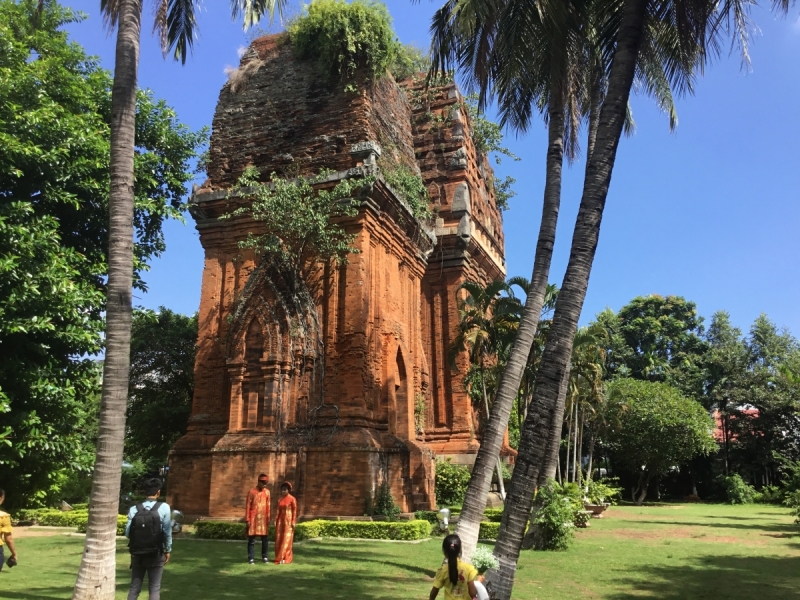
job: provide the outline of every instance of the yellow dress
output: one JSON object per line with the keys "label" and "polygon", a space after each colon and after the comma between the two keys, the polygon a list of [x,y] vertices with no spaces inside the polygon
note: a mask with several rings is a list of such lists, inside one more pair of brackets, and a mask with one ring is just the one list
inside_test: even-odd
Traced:
{"label": "yellow dress", "polygon": [[433,587],[439,589],[444,589],[444,600],[471,600],[467,584],[475,580],[478,574],[477,569],[470,564],[462,561],[459,558],[457,565],[459,582],[454,586],[451,582],[449,576],[449,571],[447,562],[445,562],[435,575]]}
{"label": "yellow dress", "polygon": [[11,523],[11,519],[9,514],[2,511],[0,511],[0,546],[3,546],[5,543],[5,535],[13,533]]}
{"label": "yellow dress", "polygon": [[270,516],[270,494],[268,489],[259,490],[256,487],[249,492],[246,507],[246,520],[249,524],[247,536],[264,536],[268,535]]}

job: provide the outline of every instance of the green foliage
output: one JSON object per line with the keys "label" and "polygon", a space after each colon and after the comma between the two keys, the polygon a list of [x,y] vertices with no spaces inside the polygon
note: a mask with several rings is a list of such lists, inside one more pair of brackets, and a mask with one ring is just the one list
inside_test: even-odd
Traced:
{"label": "green foliage", "polygon": [[[8,508],[46,502],[56,497],[72,472],[90,469],[94,455],[99,369],[90,358],[102,348],[108,212],[111,77],[76,44],[69,42],[63,27],[81,20],[77,14],[53,2],[0,0],[0,197],[4,198],[0,211],[0,481],[9,482]],[[178,122],[173,111],[144,90],[137,95],[135,209],[135,282],[139,289],[146,287],[140,276],[150,258],[164,252],[163,220],[181,214],[185,184],[194,177],[189,164],[207,138],[206,132],[193,133]]]}
{"label": "green foliage", "polygon": [[729,504],[750,504],[754,502],[755,489],[744,481],[739,474],[734,474],[730,476],[721,478],[722,485],[725,491],[726,501]]}
{"label": "green foliage", "polygon": [[538,550],[566,550],[573,536],[575,508],[574,501],[570,496],[570,491],[563,489],[555,480],[550,480],[546,485],[539,489],[535,503],[535,512],[533,518],[533,525],[536,529],[536,535],[534,535],[534,548]]}
{"label": "green foliage", "polygon": [[488,508],[484,510],[484,515],[487,520],[491,522],[500,523],[502,519],[503,509],[493,508]]}
{"label": "green foliage", "polygon": [[415,433],[420,434],[424,432],[426,425],[426,418],[427,406],[424,393],[418,393],[415,395],[414,410]]}
{"label": "green foliage", "polygon": [[435,490],[437,502],[439,506],[459,505],[463,502],[469,482],[471,476],[469,470],[466,466],[452,464],[449,458],[446,461],[436,461],[435,478]]}
{"label": "green foliage", "polygon": [[[323,537],[397,540],[415,540],[427,538],[430,534],[431,526],[427,521],[423,520],[388,522],[364,522],[315,520],[297,523],[295,527],[295,541]],[[194,524],[197,538],[210,539],[246,539],[246,525],[242,523],[237,523],[213,521],[199,521]],[[274,539],[274,527],[270,532]]]}
{"label": "green foliage", "polygon": [[619,478],[604,478],[598,481],[593,480],[588,483],[586,495],[590,503],[597,505],[607,503],[616,504],[616,501],[620,499],[623,489],[617,485]]}
{"label": "green foliage", "polygon": [[[75,527],[81,533],[85,533],[88,522],[88,505],[76,505],[72,511],[62,511],[54,509],[25,509],[17,511],[14,516],[17,520],[32,521],[41,526],[58,527]],[[117,535],[124,535],[127,519],[126,515],[118,515],[117,522]]]}
{"label": "green foliage", "polygon": [[480,523],[479,529],[479,533],[478,538],[481,540],[496,540],[499,533],[500,523],[490,522],[485,521]]}
{"label": "green foliage", "polygon": [[484,113],[478,109],[478,95],[474,93],[466,97],[464,106],[470,118],[471,130],[471,136],[477,152],[481,154],[495,154],[495,160],[497,164],[501,163],[500,155],[504,155],[516,161],[521,160],[507,148],[503,146],[503,137],[502,129],[499,124],[493,122],[486,118]]}
{"label": "green foliage", "polygon": [[412,213],[416,218],[424,220],[430,219],[432,215],[429,205],[429,198],[427,190],[420,175],[416,175],[406,164],[386,165],[382,170],[383,178],[401,197],[408,205]]}
{"label": "green foliage", "polygon": [[516,183],[516,179],[511,176],[507,176],[502,179],[493,178],[489,180],[490,186],[494,193],[496,204],[500,210],[504,211],[509,209],[509,200],[517,195],[512,186]]}
{"label": "green foliage", "polygon": [[696,401],[685,397],[676,389],[666,384],[632,379],[618,379],[608,385],[609,410],[613,412],[615,425],[609,435],[616,463],[638,476],[637,494],[644,494],[636,500],[642,501],[651,478],[665,473],[671,468],[684,463],[699,455],[705,455],[717,449],[712,434],[713,422],[700,404]]}
{"label": "green foliage", "polygon": [[[331,78],[346,82],[352,80],[358,70],[363,69],[373,78],[381,78],[396,59],[400,46],[392,29],[392,19],[385,4],[374,0],[354,0],[349,3],[344,0],[316,0],[304,7],[304,13],[289,24],[287,30],[293,46],[301,58],[316,59],[324,70]],[[413,60],[408,52],[400,60],[411,68]]]}
{"label": "green foliage", "polygon": [[391,521],[395,521],[399,515],[401,511],[400,507],[396,503],[393,497],[389,483],[384,480],[380,485],[376,493],[373,508],[374,515],[382,515],[387,517]]}
{"label": "green foliage", "polygon": [[782,504],[786,496],[786,490],[774,485],[768,485],[753,494],[753,502],[761,504]]}
{"label": "green foliage", "polygon": [[269,258],[277,265],[286,267],[299,279],[304,278],[303,266],[310,259],[321,262],[335,261],[341,264],[345,262],[349,254],[359,251],[351,245],[357,236],[346,232],[342,226],[330,220],[339,217],[357,215],[357,200],[361,187],[371,182],[364,179],[343,179],[332,189],[314,190],[313,185],[324,180],[328,173],[323,173],[317,177],[288,180],[279,178],[273,173],[271,183],[260,183],[258,170],[252,166],[240,177],[237,187],[232,190],[232,194],[239,193],[253,199],[251,204],[237,209],[219,218],[225,219],[248,214],[266,232],[259,234],[250,233],[246,239],[240,243],[240,247],[253,249],[257,254]]}
{"label": "green foliage", "polygon": [[490,569],[497,569],[499,566],[499,561],[493,554],[492,548],[486,546],[478,545],[473,552],[471,559],[471,564],[477,569],[480,574],[483,574]]}
{"label": "green foliage", "polygon": [[166,464],[168,451],[177,439],[185,433],[190,412],[194,386],[193,378],[197,333],[197,315],[186,316],[175,313],[161,306],[158,312],[150,310],[138,310],[134,312],[131,336],[131,360],[125,447],[127,457],[154,462],[160,465]]}
{"label": "green foliage", "polygon": [[422,73],[427,73],[430,67],[430,56],[426,51],[412,44],[399,44],[396,49],[393,61],[389,66],[389,70],[397,82]]}

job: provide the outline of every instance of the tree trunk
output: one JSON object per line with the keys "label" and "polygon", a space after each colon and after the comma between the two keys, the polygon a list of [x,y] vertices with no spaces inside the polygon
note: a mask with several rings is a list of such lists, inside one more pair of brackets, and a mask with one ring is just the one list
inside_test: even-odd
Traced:
{"label": "tree trunk", "polygon": [[598,242],[601,220],[611,178],[612,170],[624,122],[643,31],[648,0],[625,0],[617,43],[609,75],[608,91],[601,110],[594,150],[588,164],[582,199],[576,223],[569,262],[557,302],[550,335],[537,374],[534,400],[522,431],[517,459],[494,552],[500,563],[500,568],[490,573],[489,580],[495,600],[508,600],[511,596],[518,557],[531,504],[533,489],[538,483],[543,470],[549,468],[555,448],[551,438],[560,435],[564,410],[562,396],[563,378],[569,369],[573,343],[587,288],[593,260]]}
{"label": "tree trunk", "polygon": [[[553,102],[549,115],[547,165],[542,216],[530,288],[527,292],[525,307],[507,364],[502,374],[488,424],[478,452],[456,530],[462,541],[462,558],[468,562],[477,544],[479,528],[491,482],[491,471],[500,450],[514,400],[518,394],[520,384],[536,334],[544,302],[555,239],[561,192],[561,178],[563,163],[564,112],[562,103]],[[524,422],[529,422],[531,417],[529,408]]]}
{"label": "tree trunk", "polygon": [[641,473],[639,479],[638,488],[634,495],[634,500],[637,506],[641,506],[646,498],[651,477],[649,475],[645,478]]}
{"label": "tree trunk", "polygon": [[585,410],[580,410],[580,426],[578,436],[578,474],[579,476],[578,481],[579,485],[583,485],[582,456],[583,437],[585,414]]}
{"label": "tree trunk", "polygon": [[595,444],[595,440],[596,438],[594,430],[592,428],[590,441],[589,446],[589,451],[587,469],[587,484],[591,483],[593,479],[593,455]]}
{"label": "tree trunk", "polygon": [[573,448],[572,471],[572,482],[578,482],[578,466],[577,462],[578,458],[577,452],[578,448],[578,434],[579,426],[578,405],[577,398],[573,401],[574,421],[574,433]]}
{"label": "tree trunk", "polygon": [[571,481],[571,477],[570,462],[572,442],[572,437],[573,411],[571,406],[568,421],[567,441],[566,454],[566,481],[569,482]]}
{"label": "tree trunk", "polygon": [[[498,451],[496,462],[496,472],[498,479],[498,485],[501,498],[504,502],[506,497],[502,468],[501,459]],[[485,383],[485,374],[482,369],[481,374],[482,389],[487,421],[487,427],[491,415],[489,406]]]}
{"label": "tree trunk", "polygon": [[89,518],[84,548],[72,600],[113,600],[115,593],[115,575],[116,533],[128,389],[132,306],[135,118],[138,64],[142,5],[139,0],[121,0],[118,28],[111,110],[111,135],[108,272],[106,315],[106,343],[96,459],[91,487]]}

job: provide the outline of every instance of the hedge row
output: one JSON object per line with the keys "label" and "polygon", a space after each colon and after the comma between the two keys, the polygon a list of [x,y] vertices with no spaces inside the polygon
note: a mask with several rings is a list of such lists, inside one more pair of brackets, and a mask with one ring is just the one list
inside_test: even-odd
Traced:
{"label": "hedge row", "polygon": [[[123,515],[117,515],[117,536],[124,536],[127,522],[127,516]],[[86,533],[88,522],[88,518],[77,525],[77,531],[80,533]]]}
{"label": "hedge row", "polygon": [[16,516],[20,520],[31,520],[42,526],[67,527],[77,527],[88,520],[88,510],[77,510],[65,512],[53,509],[31,509],[19,511]]}
{"label": "hedge row", "polygon": [[[295,540],[299,541],[312,538],[323,537],[330,537],[399,540],[417,540],[429,537],[431,529],[430,524],[424,520],[389,522],[363,522],[315,520],[296,524],[295,530]],[[213,521],[199,521],[194,524],[196,537],[206,539],[246,539],[245,523],[240,523]],[[270,532],[270,537],[274,539],[274,527]]]}
{"label": "hedge row", "polygon": [[[438,525],[438,511],[417,511],[415,514],[415,518],[421,520],[425,520],[434,525]],[[503,509],[493,508],[487,508],[484,512],[484,519],[491,522],[498,523],[502,520]],[[455,511],[451,511],[451,517],[460,514]]]}
{"label": "hedge row", "polygon": [[479,535],[479,539],[486,540],[496,540],[498,536],[500,526],[500,522],[483,522],[480,524]]}

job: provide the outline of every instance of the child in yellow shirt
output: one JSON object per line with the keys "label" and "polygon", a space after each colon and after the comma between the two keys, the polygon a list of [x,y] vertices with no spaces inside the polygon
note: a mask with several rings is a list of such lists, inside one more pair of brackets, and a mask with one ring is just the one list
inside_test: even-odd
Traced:
{"label": "child in yellow shirt", "polygon": [[444,588],[444,600],[471,600],[478,594],[474,582],[478,574],[477,570],[471,564],[460,561],[461,549],[461,540],[456,534],[446,536],[443,542],[443,551],[447,562],[441,566],[434,579],[433,587],[430,593],[429,600],[433,600],[437,597],[439,590]]}
{"label": "child in yellow shirt", "polygon": [[[17,560],[17,555],[15,546],[13,540],[11,522],[9,514],[1,510],[0,511],[0,571],[2,571],[4,564],[4,547],[7,545],[11,553],[10,558]],[[0,507],[5,499],[5,494],[4,490],[0,489]]]}

